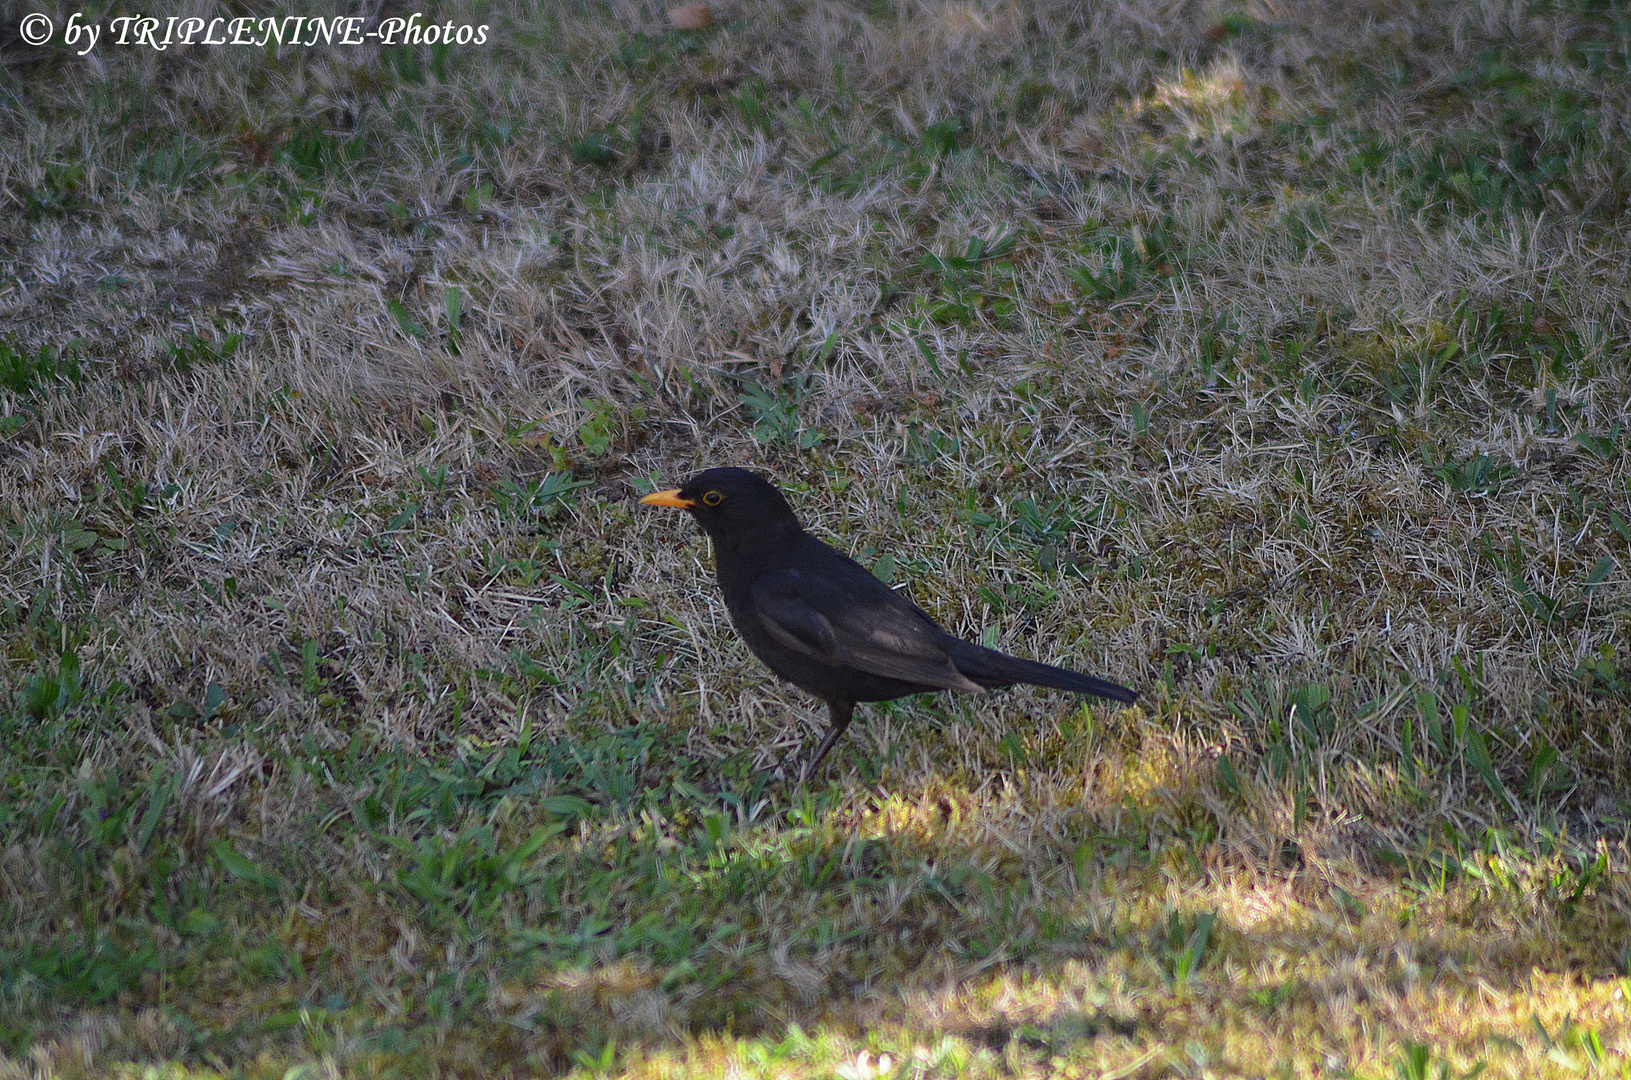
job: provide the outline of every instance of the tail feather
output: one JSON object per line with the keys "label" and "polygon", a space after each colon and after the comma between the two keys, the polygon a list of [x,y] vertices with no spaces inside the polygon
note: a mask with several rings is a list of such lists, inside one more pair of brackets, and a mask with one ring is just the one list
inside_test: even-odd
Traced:
{"label": "tail feather", "polygon": [[1022,683],[1088,694],[1131,704],[1140,696],[1136,691],[1106,680],[1069,670],[1011,656],[957,639],[948,643],[952,662],[964,675],[988,689]]}

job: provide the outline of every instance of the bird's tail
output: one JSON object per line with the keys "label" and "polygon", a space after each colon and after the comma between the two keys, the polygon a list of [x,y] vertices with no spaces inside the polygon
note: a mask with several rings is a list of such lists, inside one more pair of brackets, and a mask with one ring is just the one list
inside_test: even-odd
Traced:
{"label": "bird's tail", "polygon": [[964,641],[954,639],[956,644],[948,642],[951,659],[961,673],[989,689],[1023,683],[1093,695],[1130,704],[1137,700],[1139,693],[1121,685],[1070,670],[1014,657]]}

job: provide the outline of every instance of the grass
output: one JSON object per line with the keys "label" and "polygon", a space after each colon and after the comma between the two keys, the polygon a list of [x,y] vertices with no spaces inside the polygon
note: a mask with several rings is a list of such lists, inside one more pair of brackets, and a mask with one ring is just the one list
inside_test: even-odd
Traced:
{"label": "grass", "polygon": [[[1631,296],[1630,17],[1623,4],[1561,1],[1390,4],[720,3],[707,30],[675,32],[656,5],[493,1],[455,14],[493,28],[485,47],[100,49],[93,60],[0,37],[0,644],[0,1077],[640,1076],[1631,1077],[1631,660]],[[825,710],[767,676],[730,631],[697,530],[633,500],[711,464],[748,464],[775,475],[808,523],[965,636],[1141,687],[1139,705],[1119,710],[1024,688],[982,701],[938,695],[872,707],[808,787],[777,781],[771,768],[818,734]]]}

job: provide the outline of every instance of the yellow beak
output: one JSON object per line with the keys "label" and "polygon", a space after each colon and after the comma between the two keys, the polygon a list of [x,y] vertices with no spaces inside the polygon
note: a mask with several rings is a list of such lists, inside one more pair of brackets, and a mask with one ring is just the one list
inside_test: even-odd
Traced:
{"label": "yellow beak", "polygon": [[671,489],[652,493],[639,500],[641,504],[688,509],[695,505],[694,500],[680,498],[680,489]]}

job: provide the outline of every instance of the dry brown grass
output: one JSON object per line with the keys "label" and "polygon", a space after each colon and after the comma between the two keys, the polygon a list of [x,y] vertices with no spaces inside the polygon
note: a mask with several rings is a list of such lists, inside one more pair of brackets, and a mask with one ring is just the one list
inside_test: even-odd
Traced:
{"label": "dry brown grass", "polygon": [[[1631,18],[1615,4],[717,3],[709,29],[672,31],[662,4],[484,4],[439,16],[494,26],[485,49],[102,51],[87,61],[0,38],[0,679],[13,688],[0,738],[0,1076],[479,1075],[576,1070],[654,1075],[1423,1076],[1631,1075],[1626,632],[1631,629],[1631,294],[1627,290]],[[816,734],[822,711],[767,676],[730,630],[690,523],[638,512],[632,495],[723,462],[767,469],[818,534],[892,572],[948,628],[1143,688],[1139,706],[1114,712],[1027,690],[984,701],[931,698],[873,709],[810,791],[768,785],[762,772]]]}

